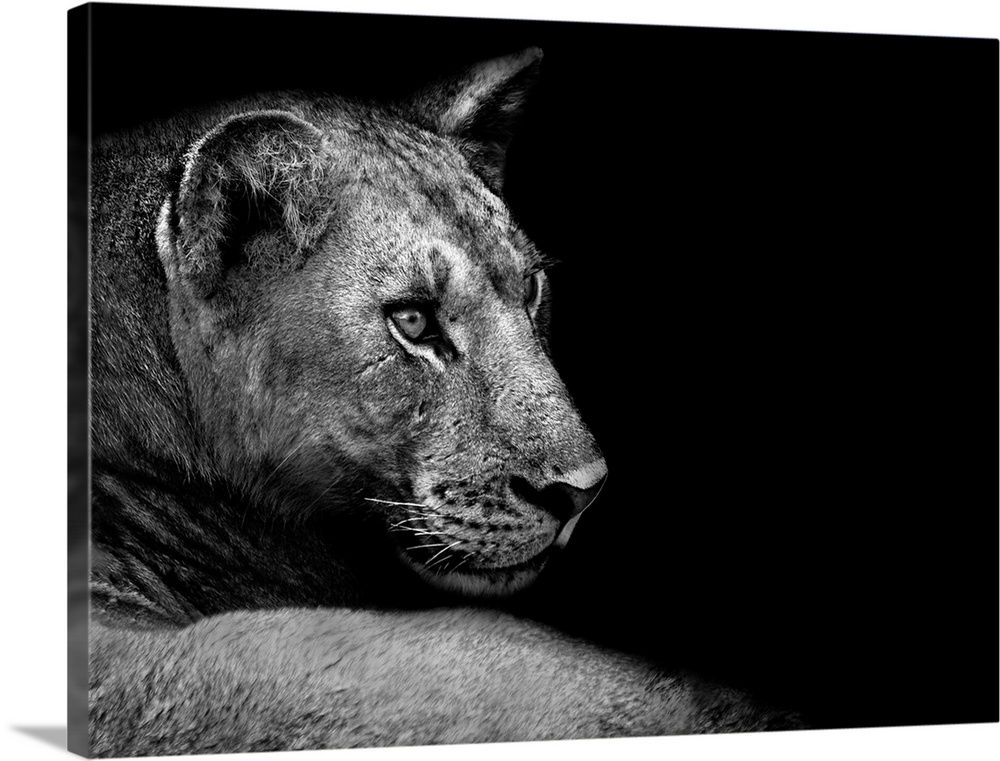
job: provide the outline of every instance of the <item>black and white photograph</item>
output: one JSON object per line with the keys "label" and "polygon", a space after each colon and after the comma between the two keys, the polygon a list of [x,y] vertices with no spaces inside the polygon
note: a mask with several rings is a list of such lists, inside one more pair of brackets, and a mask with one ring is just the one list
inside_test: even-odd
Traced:
{"label": "black and white photograph", "polygon": [[68,180],[68,638],[65,748],[84,757],[115,758],[383,748],[525,747],[657,737],[659,755],[709,734],[744,740],[905,728],[994,726],[998,723],[998,497],[985,489],[980,335],[986,320],[979,285],[995,275],[1000,242],[998,39],[994,35],[878,33],[423,13],[92,3],[66,13]]}

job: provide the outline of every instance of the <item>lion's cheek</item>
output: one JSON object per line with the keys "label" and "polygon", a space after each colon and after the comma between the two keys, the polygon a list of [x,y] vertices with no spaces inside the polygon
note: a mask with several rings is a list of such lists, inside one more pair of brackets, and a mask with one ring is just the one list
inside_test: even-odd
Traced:
{"label": "lion's cheek", "polygon": [[336,449],[351,459],[370,467],[372,463],[378,463],[383,473],[398,475],[392,479],[402,488],[408,480],[404,475],[413,468],[412,457],[415,447],[414,443],[424,432],[434,404],[432,400],[433,391],[416,379],[399,372],[390,361],[385,363],[380,372],[361,372],[350,374],[348,382],[329,386],[327,394],[310,394],[313,404],[318,403],[320,410],[313,423],[322,427]]}

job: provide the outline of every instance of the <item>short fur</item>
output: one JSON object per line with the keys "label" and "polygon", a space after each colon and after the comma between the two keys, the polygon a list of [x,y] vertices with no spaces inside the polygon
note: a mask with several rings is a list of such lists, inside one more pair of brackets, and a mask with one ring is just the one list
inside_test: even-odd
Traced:
{"label": "short fur", "polygon": [[[603,458],[550,361],[547,344],[548,290],[543,259],[503,203],[503,156],[541,55],[534,50],[480,64],[401,103],[380,106],[296,93],[268,94],[103,139],[94,148],[92,200],[92,560],[91,743],[96,756],[542,739],[795,727],[795,717],[760,710],[740,696],[488,609],[419,610],[429,601],[508,596],[532,582],[600,489],[606,474]],[[403,316],[427,327],[415,339]]]}

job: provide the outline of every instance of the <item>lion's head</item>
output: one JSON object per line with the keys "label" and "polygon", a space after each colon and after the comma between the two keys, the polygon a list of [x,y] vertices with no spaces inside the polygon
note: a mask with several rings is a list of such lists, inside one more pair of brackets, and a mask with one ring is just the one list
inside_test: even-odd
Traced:
{"label": "lion's head", "polygon": [[225,476],[301,514],[332,507],[364,508],[379,517],[405,563],[436,587],[478,595],[507,595],[533,581],[551,549],[565,544],[580,512],[593,500],[606,478],[605,463],[550,360],[547,343],[549,291],[544,258],[524,235],[501,198],[503,163],[511,127],[538,66],[540,51],[485,62],[397,107],[385,109],[320,98],[292,110],[259,111],[227,117],[188,150],[173,193],[163,206],[157,238],[170,289],[172,334],[212,455]]}

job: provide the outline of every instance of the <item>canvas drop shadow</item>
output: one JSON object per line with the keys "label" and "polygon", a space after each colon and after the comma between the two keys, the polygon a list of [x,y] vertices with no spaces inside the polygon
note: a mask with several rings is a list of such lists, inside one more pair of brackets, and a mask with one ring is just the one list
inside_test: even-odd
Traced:
{"label": "canvas drop shadow", "polygon": [[61,749],[66,749],[67,743],[67,728],[63,725],[42,725],[38,726],[11,726],[16,731],[34,738],[46,744],[52,745]]}

